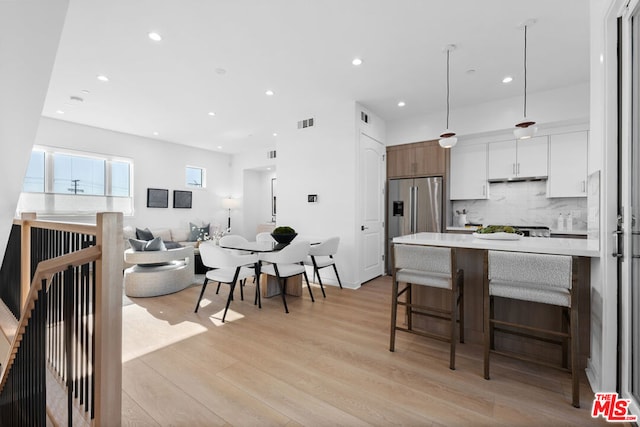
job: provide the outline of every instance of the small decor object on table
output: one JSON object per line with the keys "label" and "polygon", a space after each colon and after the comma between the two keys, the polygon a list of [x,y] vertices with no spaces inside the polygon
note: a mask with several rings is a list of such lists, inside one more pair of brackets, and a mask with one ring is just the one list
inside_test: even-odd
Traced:
{"label": "small decor object on table", "polygon": [[274,229],[271,234],[274,240],[275,240],[279,243],[284,244],[289,244],[297,235],[296,231],[292,228],[287,226],[279,226]]}
{"label": "small decor object on table", "polygon": [[211,232],[211,236],[207,235],[208,239],[206,240],[213,240],[216,245],[219,245],[219,242],[220,238],[227,234],[230,230],[229,228],[225,229],[220,226],[221,225],[216,225]]}
{"label": "small decor object on table", "polygon": [[458,210],[456,211],[457,215],[458,226],[460,227],[464,227],[466,225],[467,221],[467,215],[466,209],[461,210],[463,211]]}

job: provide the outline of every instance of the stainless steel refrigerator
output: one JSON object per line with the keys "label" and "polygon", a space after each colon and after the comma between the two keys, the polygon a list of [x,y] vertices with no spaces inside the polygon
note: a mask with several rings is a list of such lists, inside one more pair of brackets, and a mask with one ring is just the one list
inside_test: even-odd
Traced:
{"label": "stainless steel refrigerator", "polygon": [[428,177],[424,178],[389,179],[388,196],[388,224],[387,267],[387,272],[391,272],[391,263],[390,250],[392,239],[398,236],[423,232],[442,232],[443,214],[443,177]]}

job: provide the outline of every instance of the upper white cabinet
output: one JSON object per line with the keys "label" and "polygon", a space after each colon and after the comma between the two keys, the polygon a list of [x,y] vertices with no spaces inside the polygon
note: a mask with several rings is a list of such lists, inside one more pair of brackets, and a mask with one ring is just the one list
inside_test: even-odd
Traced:
{"label": "upper white cabinet", "polygon": [[452,148],[450,154],[450,200],[458,200],[486,199],[488,194],[487,181],[487,143],[467,145],[458,145]]}
{"label": "upper white cabinet", "polygon": [[579,131],[570,133],[554,135],[550,135],[549,146],[550,153],[549,160],[549,172],[547,186],[547,197],[587,197],[587,183],[588,131]]}
{"label": "upper white cabinet", "polygon": [[547,176],[548,172],[547,168],[548,162],[548,140],[547,136],[543,136],[522,140],[512,140],[488,143],[488,179],[493,180],[514,179],[519,178]]}

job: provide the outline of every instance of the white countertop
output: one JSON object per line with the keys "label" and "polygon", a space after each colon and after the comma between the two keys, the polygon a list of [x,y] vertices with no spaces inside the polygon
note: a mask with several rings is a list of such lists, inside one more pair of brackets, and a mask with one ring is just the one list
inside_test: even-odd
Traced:
{"label": "white countertop", "polygon": [[487,240],[475,238],[470,234],[440,233],[425,232],[393,238],[394,243],[414,244],[447,247],[521,252],[579,256],[596,258],[600,256],[599,249],[599,244],[597,240],[566,238],[553,238],[523,237],[518,240]]}

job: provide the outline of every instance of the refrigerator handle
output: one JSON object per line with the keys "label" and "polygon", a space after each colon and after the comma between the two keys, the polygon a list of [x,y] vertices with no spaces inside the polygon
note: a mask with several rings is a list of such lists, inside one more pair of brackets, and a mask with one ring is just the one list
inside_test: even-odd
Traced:
{"label": "refrigerator handle", "polygon": [[414,229],[413,213],[414,199],[414,187],[410,185],[409,190],[409,207],[408,211],[409,223],[409,233],[413,235]]}

